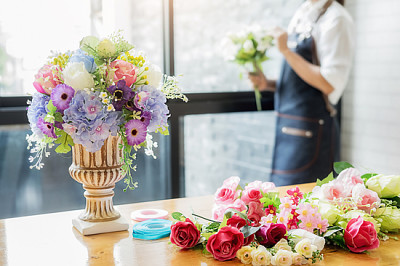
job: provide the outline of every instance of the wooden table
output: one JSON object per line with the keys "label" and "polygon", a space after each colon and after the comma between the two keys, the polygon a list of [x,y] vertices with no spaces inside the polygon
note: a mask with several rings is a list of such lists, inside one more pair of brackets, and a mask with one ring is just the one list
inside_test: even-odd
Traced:
{"label": "wooden table", "polygon": [[[137,265],[141,266],[152,265],[156,266],[163,265],[185,266],[206,265],[241,265],[237,259],[227,262],[219,262],[209,257],[203,256],[199,250],[181,250],[172,244],[168,244],[169,238],[149,241],[135,239],[131,237],[133,221],[128,231],[95,235],[85,237],[72,227],[71,219],[76,217],[80,211],[71,211],[49,214],[0,220],[0,265],[28,265],[32,266],[55,265]],[[325,260],[315,265],[400,265],[400,241],[389,240],[382,243],[378,249],[366,254],[355,254],[329,248],[324,249]],[[145,208],[154,208],[165,209],[171,212],[178,211],[190,217],[192,208],[196,213],[211,218],[211,210],[213,203],[213,196],[205,196],[203,197],[175,199],[124,205],[116,206],[124,217],[129,218],[132,211]],[[301,190],[305,192],[310,191],[315,184],[305,184],[300,186]],[[288,187],[284,187],[279,189],[283,194]]]}

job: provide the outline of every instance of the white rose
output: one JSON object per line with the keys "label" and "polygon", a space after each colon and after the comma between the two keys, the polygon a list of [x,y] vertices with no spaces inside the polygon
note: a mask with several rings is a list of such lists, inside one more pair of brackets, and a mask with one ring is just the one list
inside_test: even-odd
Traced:
{"label": "white rose", "polygon": [[264,246],[260,245],[257,248],[257,249],[252,250],[251,254],[252,260],[252,265],[256,266],[269,265],[271,261],[272,256],[271,254]]}
{"label": "white rose", "polygon": [[272,265],[283,266],[288,266],[292,264],[292,252],[285,250],[280,250],[275,254],[276,255],[272,257],[271,262]]}
{"label": "white rose", "polygon": [[296,244],[301,241],[301,240],[306,238],[310,240],[312,245],[315,245],[317,249],[321,251],[324,248],[325,244],[325,239],[310,232],[303,229],[293,229],[288,232],[288,234],[292,236],[292,239],[295,244]]}
{"label": "white rose", "polygon": [[86,88],[92,88],[94,87],[94,83],[93,76],[87,71],[83,62],[72,62],[74,63],[69,63],[62,72],[64,80],[64,83],[70,86],[76,90],[82,90]]}
{"label": "white rose", "polygon": [[292,256],[292,264],[295,265],[300,265],[307,264],[307,260],[304,257],[304,256],[298,253],[293,253]]}
{"label": "white rose", "polygon": [[243,48],[245,52],[249,53],[253,51],[254,50],[254,46],[252,41],[250,40],[246,40],[243,45]]}
{"label": "white rose", "polygon": [[163,74],[162,73],[160,68],[156,65],[150,64],[149,66],[148,64],[148,69],[145,73],[147,76],[148,85],[152,86],[153,87],[158,88],[162,79]]}
{"label": "white rose", "polygon": [[314,245],[312,245],[310,239],[306,238],[305,238],[301,240],[301,241],[297,243],[295,247],[295,251],[299,254],[300,254],[307,258],[312,258],[312,253],[317,250],[317,247]]}
{"label": "white rose", "polygon": [[367,188],[376,192],[377,192],[378,196],[384,198],[391,198],[400,195],[400,176],[392,175],[383,175],[382,174],[371,177],[366,183]]}
{"label": "white rose", "polygon": [[98,43],[97,48],[98,55],[104,58],[108,58],[114,56],[116,52],[115,46],[113,42],[110,40],[105,38]]}

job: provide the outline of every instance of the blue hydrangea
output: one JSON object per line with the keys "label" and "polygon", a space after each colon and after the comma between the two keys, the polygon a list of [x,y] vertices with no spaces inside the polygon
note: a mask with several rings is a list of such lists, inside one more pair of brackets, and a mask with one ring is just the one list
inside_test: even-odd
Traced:
{"label": "blue hydrangea", "polygon": [[85,147],[87,151],[92,152],[98,151],[103,145],[105,140],[109,135],[116,136],[121,122],[121,112],[115,111],[113,112],[107,111],[107,107],[101,103],[101,99],[97,93],[92,92],[88,93],[80,89],[72,100],[69,108],[65,110],[63,119],[65,123],[69,124],[75,128],[74,132],[71,133],[74,143],[81,144]]}
{"label": "blue hydrangea", "polygon": [[39,118],[44,118],[46,115],[48,110],[47,109],[47,105],[50,100],[50,96],[43,94],[39,93],[35,93],[32,98],[31,104],[28,108],[27,117],[28,115],[28,120],[30,124],[32,132],[38,136],[38,137],[43,139],[44,135],[37,125]]}
{"label": "blue hydrangea", "polygon": [[148,93],[148,98],[144,104],[143,111],[150,112],[151,114],[151,120],[148,126],[148,131],[153,132],[160,127],[167,127],[167,120],[169,116],[169,110],[166,104],[166,98],[164,94],[158,89],[148,85],[138,87],[138,92],[144,91]]}
{"label": "blue hydrangea", "polygon": [[74,52],[72,56],[69,58],[69,62],[83,62],[87,71],[90,73],[94,73],[97,67],[97,66],[93,57],[88,55],[83,51],[79,49],[78,50]]}

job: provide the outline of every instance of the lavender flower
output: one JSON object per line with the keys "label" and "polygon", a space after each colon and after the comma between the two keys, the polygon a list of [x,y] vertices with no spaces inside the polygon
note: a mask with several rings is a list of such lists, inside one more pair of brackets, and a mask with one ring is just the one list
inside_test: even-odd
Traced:
{"label": "lavender flower", "polygon": [[112,112],[106,111],[107,107],[101,103],[101,99],[97,93],[90,92],[88,93],[82,90],[77,92],[75,96],[72,100],[69,108],[64,111],[64,128],[69,127],[75,129],[70,132],[75,144],[81,144],[90,152],[94,152],[100,149],[109,135],[116,136],[118,132],[121,118],[121,112]]}
{"label": "lavender flower", "polygon": [[125,130],[128,144],[132,146],[140,144],[146,140],[147,130],[146,125],[142,122],[139,120],[131,120],[125,124],[126,132]]}
{"label": "lavender flower", "polygon": [[57,111],[62,112],[69,107],[69,105],[75,93],[75,90],[71,87],[65,84],[59,84],[52,90],[51,95],[51,99],[54,106],[57,107]]}
{"label": "lavender flower", "polygon": [[47,112],[46,108],[49,101],[50,101],[50,97],[47,95],[39,93],[35,93],[32,98],[31,104],[28,108],[27,117],[28,115],[28,121],[29,121],[32,132],[40,138],[44,138],[44,135],[40,129],[38,128],[37,123],[39,118],[43,118],[46,116]]}
{"label": "lavender flower", "polygon": [[107,88],[107,89],[113,97],[113,101],[112,103],[116,111],[121,111],[123,106],[132,98],[133,98],[135,94],[132,90],[132,89],[127,86],[125,80],[122,80],[118,81],[117,85],[113,85]]}
{"label": "lavender flower", "polygon": [[48,136],[49,137],[53,138],[57,138],[56,133],[55,135],[54,125],[51,123],[45,122],[43,118],[41,117],[40,117],[37,122],[37,127],[41,130],[43,134]]}
{"label": "lavender flower", "polygon": [[146,98],[147,97],[146,101],[140,104],[143,108],[143,112],[151,112],[151,120],[148,126],[148,132],[155,132],[155,130],[161,127],[167,127],[167,120],[169,116],[169,112],[168,108],[166,104],[166,97],[161,91],[156,88],[146,85],[138,88],[138,95],[141,92],[147,92]]}

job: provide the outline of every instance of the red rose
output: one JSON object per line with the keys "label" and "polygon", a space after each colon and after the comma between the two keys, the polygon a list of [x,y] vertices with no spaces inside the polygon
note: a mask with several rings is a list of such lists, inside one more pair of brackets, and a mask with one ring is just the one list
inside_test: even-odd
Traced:
{"label": "red rose", "polygon": [[248,213],[247,215],[248,219],[254,222],[253,226],[259,226],[259,223],[261,219],[265,214],[265,212],[263,209],[263,203],[257,202],[250,202],[249,205]]}
{"label": "red rose", "polygon": [[244,241],[243,246],[245,246],[249,245],[254,241],[255,235],[256,234],[253,234],[249,236],[245,238],[244,237]]}
{"label": "red rose", "polygon": [[242,234],[236,227],[226,226],[220,229],[216,234],[210,236],[207,243],[206,248],[214,257],[216,259],[220,261],[224,261],[232,259],[236,257],[237,251],[243,246],[244,240],[243,232]]}
{"label": "red rose", "polygon": [[172,243],[182,248],[190,248],[195,246],[198,242],[200,238],[200,232],[194,224],[189,218],[186,218],[185,222],[180,221],[171,226],[171,230],[170,239]]}
{"label": "red rose", "polygon": [[358,218],[354,218],[349,221],[345,230],[344,235],[344,239],[347,246],[351,251],[356,253],[360,253],[364,251],[377,248],[379,245],[379,240],[377,237],[377,233],[372,222],[364,221],[360,216]]}
{"label": "red rose", "polygon": [[281,240],[283,238],[287,239],[286,235],[287,231],[285,225],[281,224],[267,223],[267,224],[262,226],[256,233],[257,238],[260,244],[261,244],[267,247],[271,247]]}
{"label": "red rose", "polygon": [[227,221],[227,225],[235,227],[239,229],[246,225],[247,224],[246,220],[242,218],[235,214],[230,218]]}

